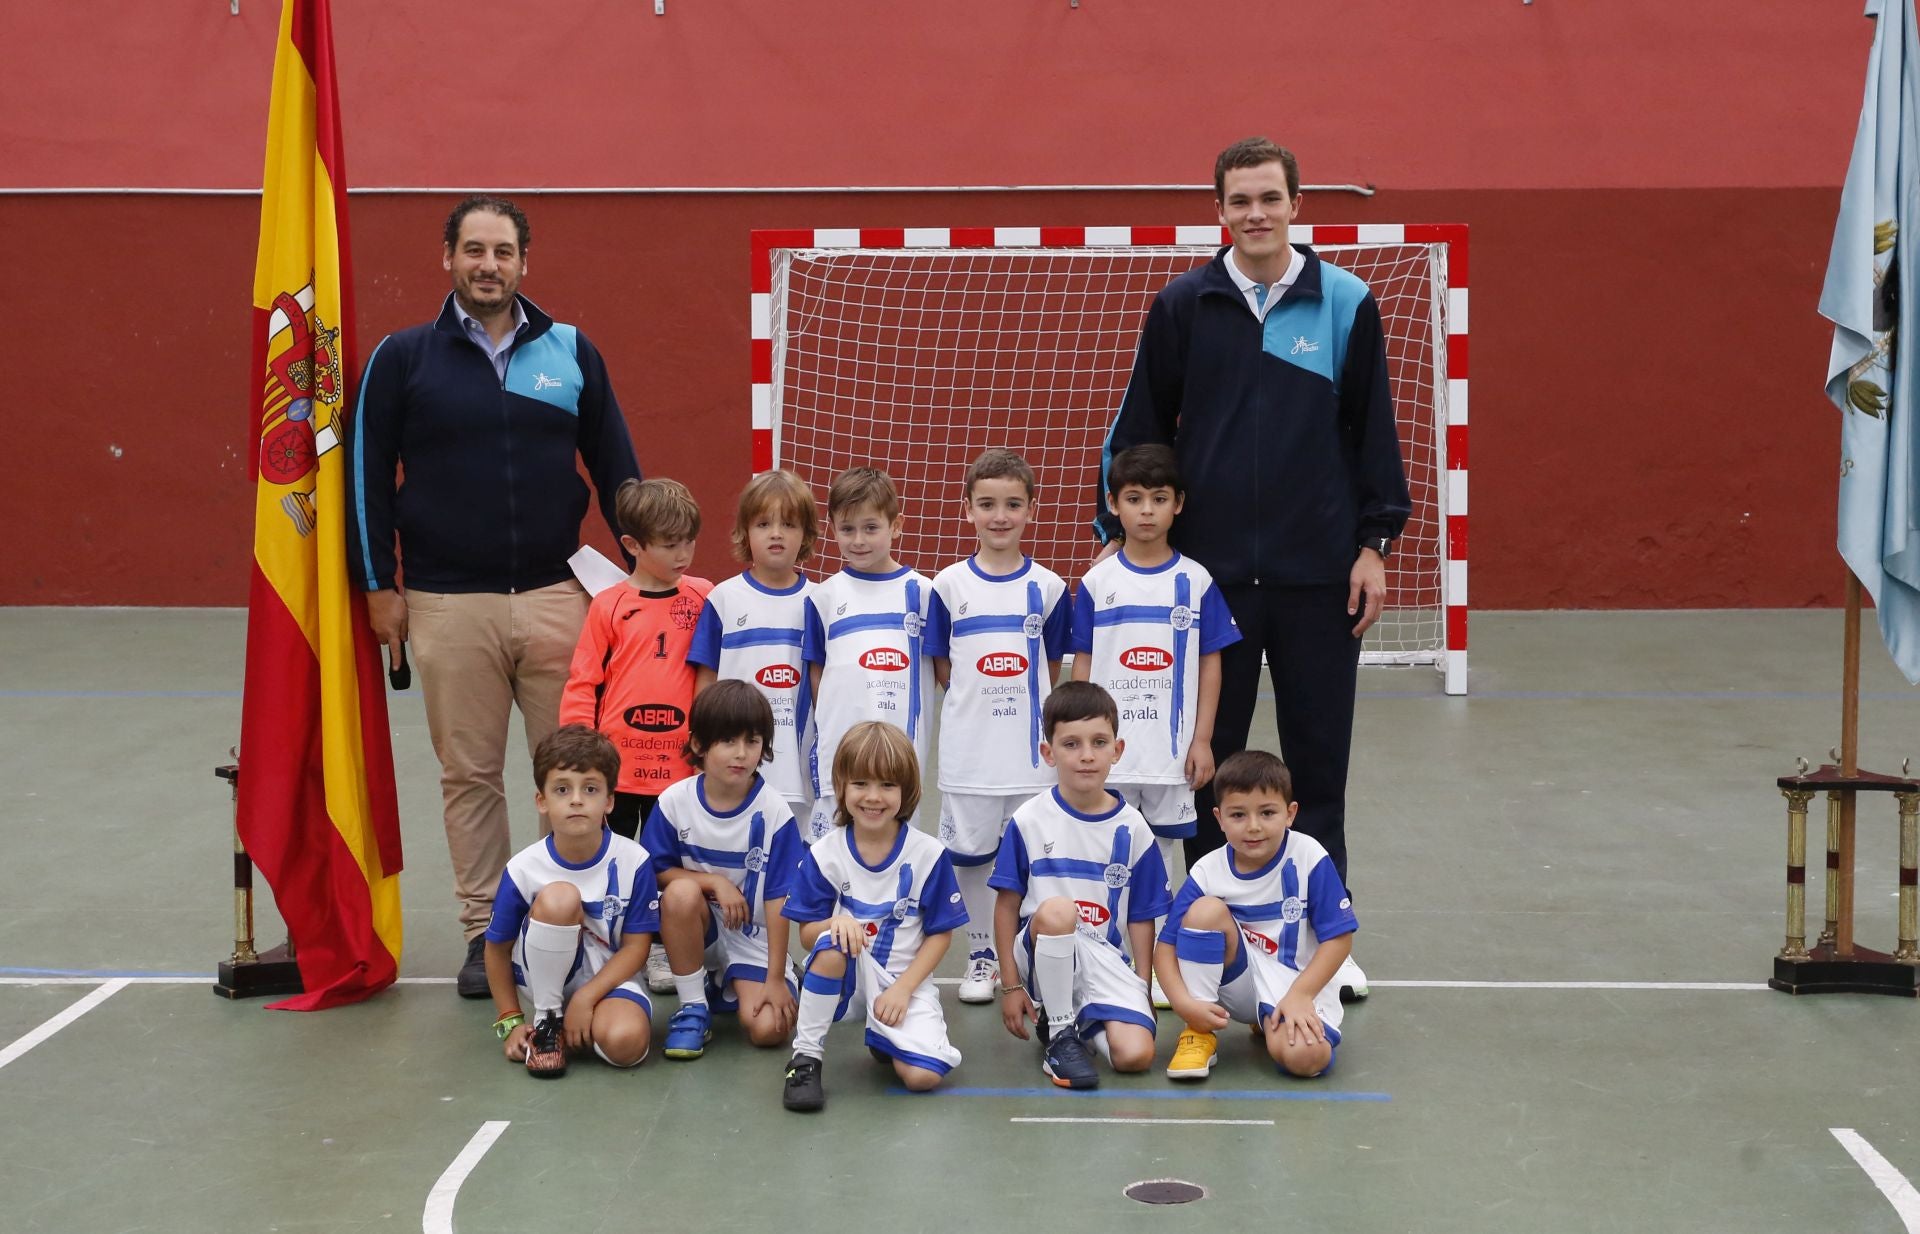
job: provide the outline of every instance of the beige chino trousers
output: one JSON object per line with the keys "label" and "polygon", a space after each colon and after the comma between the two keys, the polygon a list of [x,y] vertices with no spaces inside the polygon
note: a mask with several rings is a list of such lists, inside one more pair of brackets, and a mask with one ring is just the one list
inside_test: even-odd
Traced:
{"label": "beige chino trousers", "polygon": [[518,593],[432,593],[410,588],[405,594],[413,660],[419,669],[432,744],[442,768],[444,823],[463,933],[469,941],[485,930],[500,877],[514,849],[503,779],[510,711],[519,705],[530,753],[556,729],[559,704],[590,597],[576,581]]}

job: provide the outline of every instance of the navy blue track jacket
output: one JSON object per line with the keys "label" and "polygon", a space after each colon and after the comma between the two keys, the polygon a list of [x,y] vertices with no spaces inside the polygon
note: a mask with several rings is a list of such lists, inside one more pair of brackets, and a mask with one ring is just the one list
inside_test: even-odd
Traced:
{"label": "navy blue track jacket", "polygon": [[[348,435],[349,567],[359,586],[371,591],[395,586],[397,531],[409,588],[448,593],[515,592],[556,584],[572,575],[566,560],[576,551],[589,498],[574,457],[584,458],[608,526],[618,534],[612,499],[622,481],[640,475],[634,449],[599,352],[574,326],[557,323],[525,297],[519,299],[529,324],[511,348],[504,382],[483,350],[464,334],[451,294],[436,320],[386,336],[367,361]],[[396,482],[396,463],[404,466],[404,483]]]}
{"label": "navy blue track jacket", "polygon": [[1174,546],[1204,564],[1220,584],[1346,584],[1362,538],[1400,535],[1411,509],[1393,414],[1378,306],[1364,282],[1297,245],[1307,261],[1298,278],[1262,321],[1255,317],[1225,266],[1224,246],[1210,262],[1172,280],[1150,307],[1128,387],[1110,430],[1101,464],[1097,535],[1104,540],[1119,532],[1119,522],[1104,509],[1108,466],[1114,454],[1138,444],[1161,443],[1175,447],[1186,488],[1185,504],[1171,531]]}

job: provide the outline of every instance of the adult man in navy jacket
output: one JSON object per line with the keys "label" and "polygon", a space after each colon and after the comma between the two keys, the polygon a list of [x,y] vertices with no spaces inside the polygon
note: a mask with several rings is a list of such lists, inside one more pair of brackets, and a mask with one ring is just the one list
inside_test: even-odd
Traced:
{"label": "adult man in navy jacket", "polygon": [[370,624],[396,664],[407,641],[419,668],[433,746],[441,764],[445,827],[468,951],[456,984],[462,997],[487,997],[482,938],[496,887],[513,848],[502,780],[510,712],[518,703],[530,751],[551,732],[589,598],[568,567],[589,501],[574,458],[584,459],[608,525],[616,530],[612,496],[622,481],[640,474],[634,450],[600,354],[577,328],[556,322],[517,291],[526,268],[529,228],[524,214],[508,200],[477,195],[459,203],[445,224],[443,262],[453,286],[436,320],[387,336],[368,359],[350,432],[350,568],[367,594]]}
{"label": "adult man in navy jacket", "polygon": [[[1101,472],[1114,453],[1149,441],[1173,445],[1188,492],[1173,530],[1174,545],[1206,566],[1220,586],[1244,639],[1222,652],[1222,684],[1211,745],[1218,760],[1246,747],[1264,654],[1271,670],[1282,754],[1292,771],[1300,812],[1296,826],[1325,845],[1345,880],[1344,807],[1361,636],[1380,614],[1385,592],[1385,561],[1409,514],[1410,502],[1392,410],[1379,310],[1365,283],[1287,240],[1300,199],[1294,155],[1262,137],[1230,146],[1215,162],[1217,208],[1233,242],[1210,262],[1173,280],[1155,299],[1143,330],[1130,383],[1109,434]],[[1210,789],[1196,785],[1199,834],[1187,841],[1189,861],[1222,844]],[[1351,965],[1337,979],[1356,996],[1365,994],[1365,977]],[[1111,545],[1120,524],[1103,513],[1099,535]]]}

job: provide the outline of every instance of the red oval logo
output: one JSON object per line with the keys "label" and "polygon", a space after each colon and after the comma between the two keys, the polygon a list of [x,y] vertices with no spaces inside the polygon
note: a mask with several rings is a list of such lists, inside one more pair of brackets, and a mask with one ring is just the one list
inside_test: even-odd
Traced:
{"label": "red oval logo", "polygon": [[1106,924],[1110,919],[1110,913],[1107,908],[1099,904],[1076,900],[1075,902],[1080,921],[1090,926],[1098,927]]}
{"label": "red oval logo", "polygon": [[628,726],[644,732],[672,732],[686,724],[686,713],[678,707],[670,704],[644,704],[627,709],[623,717]]}
{"label": "red oval logo", "polygon": [[1164,671],[1172,666],[1172,656],[1162,648],[1142,646],[1128,649],[1119,654],[1119,662],[1122,667],[1143,672]]}
{"label": "red oval logo", "polygon": [[1242,933],[1247,942],[1270,956],[1277,955],[1278,945],[1274,939],[1250,928],[1242,926]]}
{"label": "red oval logo", "polygon": [[861,666],[870,670],[883,672],[904,671],[909,667],[909,660],[905,652],[892,648],[881,647],[871,649],[858,658]]}
{"label": "red oval logo", "polygon": [[764,667],[754,677],[758,684],[769,689],[784,689],[796,687],[800,681],[799,670],[793,666],[784,664],[777,664]]}
{"label": "red oval logo", "polygon": [[1001,652],[981,656],[977,662],[977,668],[984,675],[995,677],[1015,677],[1025,673],[1030,665],[1027,658],[1017,653]]}

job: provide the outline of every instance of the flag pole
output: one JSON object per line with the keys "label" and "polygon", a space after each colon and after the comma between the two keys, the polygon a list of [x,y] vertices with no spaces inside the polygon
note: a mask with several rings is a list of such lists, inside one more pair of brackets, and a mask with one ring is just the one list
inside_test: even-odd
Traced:
{"label": "flag pole", "polygon": [[[1858,776],[1859,689],[1862,610],[1862,587],[1858,576],[1848,568],[1845,595],[1840,770],[1842,777],[1850,780]],[[1837,865],[1834,952],[1837,957],[1848,958],[1853,955],[1856,793],[1853,789],[1840,790],[1839,832],[1836,854]]]}

